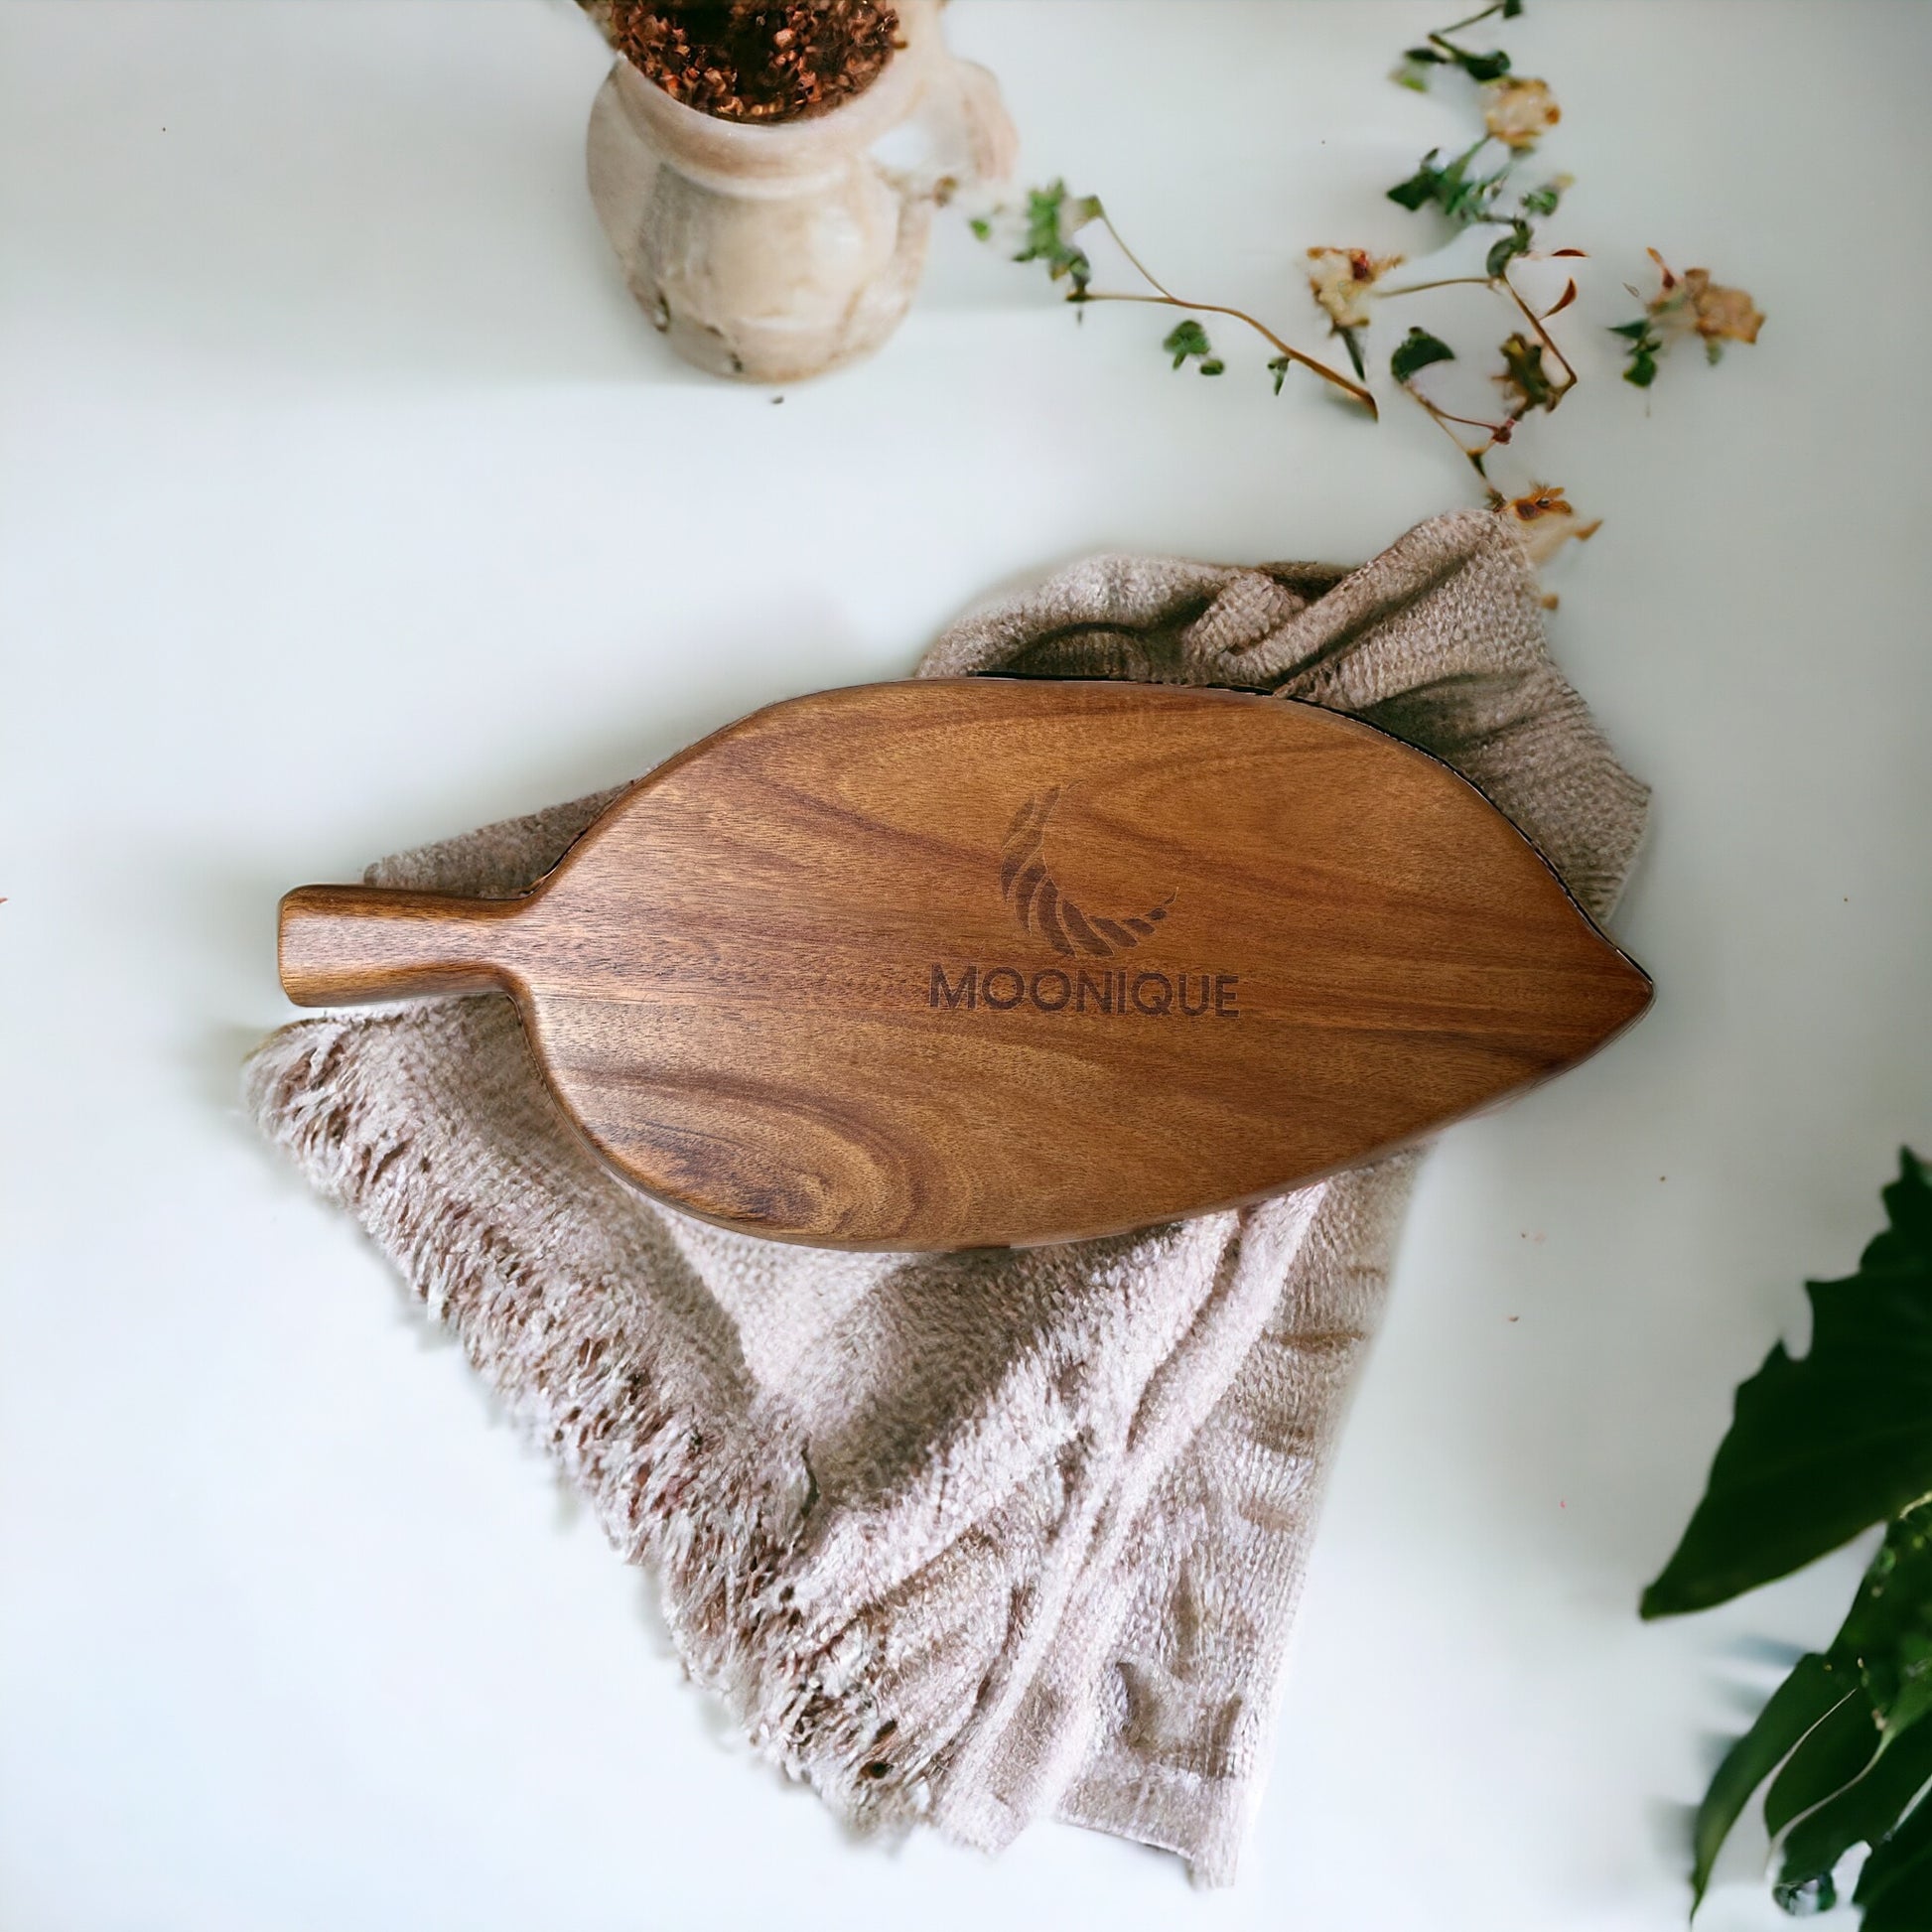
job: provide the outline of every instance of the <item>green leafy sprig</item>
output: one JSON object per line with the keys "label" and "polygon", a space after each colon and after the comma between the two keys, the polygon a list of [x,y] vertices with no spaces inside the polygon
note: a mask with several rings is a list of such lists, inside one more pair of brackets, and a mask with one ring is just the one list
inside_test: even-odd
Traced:
{"label": "green leafy sprig", "polygon": [[1454,351],[1448,344],[1419,327],[1412,327],[1408,335],[1391,355],[1391,372],[1396,381],[1406,386],[1415,374],[1434,363],[1455,359]]}
{"label": "green leafy sprig", "polygon": [[1190,317],[1177,324],[1163,342],[1163,349],[1172,353],[1173,367],[1179,369],[1188,358],[1197,358],[1199,373],[1206,376],[1217,376],[1225,372],[1225,364],[1213,351],[1208,338],[1202,326]]}
{"label": "green leafy sprig", "polygon": [[1801,1568],[1876,1522],[1888,1527],[1841,1629],[1827,1650],[1804,1656],[1719,1765],[1694,1824],[1693,1910],[1704,1896],[1718,1853],[1755,1791],[1768,1783],[1762,1813],[1775,1850],[1774,1896],[1791,1912],[1826,1910],[1837,1900],[1836,1867],[1857,1845],[1870,1848],[1853,1899],[1864,1908],[1863,1932],[1920,1932],[1932,1919],[1932,1172],[1907,1150],[1897,1179],[1882,1190],[1889,1226],[1866,1246],[1854,1277],[1807,1286],[1813,1316],[1812,1346],[1801,1358],[1776,1345],[1757,1374],[1738,1388],[1733,1421],[1715,1457],[1706,1491],[1668,1565],[1642,1595],[1641,1614],[1651,1618],[1709,1607]]}
{"label": "green leafy sprig", "polygon": [[1068,300],[1087,301],[1092,271],[1088,255],[1071,240],[1071,234],[1102,216],[1103,210],[1097,197],[1069,197],[1062,182],[1056,181],[1047,189],[1029,193],[1025,244],[1012,258],[1017,262],[1043,261],[1052,280],[1069,282]]}
{"label": "green leafy sprig", "polygon": [[1628,363],[1623,375],[1623,380],[1641,388],[1647,388],[1653,383],[1658,372],[1658,359],[1665,345],[1648,315],[1625,324],[1612,326],[1609,332],[1625,339],[1629,345]]}
{"label": "green leafy sprig", "polygon": [[[1307,352],[1293,346],[1252,314],[1226,304],[1185,300],[1169,289],[1150,271],[1123,239],[1097,196],[1071,194],[1060,179],[1041,189],[1030,191],[1026,204],[1024,243],[1012,258],[1017,262],[1044,261],[1051,281],[1067,283],[1064,300],[1077,305],[1104,302],[1144,303],[1191,313],[1164,339],[1163,345],[1176,370],[1191,358],[1203,376],[1224,374],[1226,363],[1214,353],[1199,315],[1218,315],[1240,322],[1265,340],[1277,353],[1267,364],[1277,394],[1291,365],[1302,365],[1366,407],[1372,417],[1380,412],[1372,392]],[[1105,290],[1092,288],[1093,264],[1073,237],[1094,222],[1104,228],[1124,258],[1147,285],[1146,292]],[[994,222],[982,216],[973,223],[974,232],[983,240],[992,240],[997,232]]]}
{"label": "green leafy sprig", "polygon": [[1474,81],[1483,82],[1500,77],[1510,71],[1510,57],[1499,49],[1480,54],[1455,46],[1447,37],[1458,33],[1497,14],[1507,20],[1521,15],[1524,0],[1498,0],[1495,4],[1447,28],[1429,33],[1424,44],[1404,51],[1401,65],[1390,77],[1417,91],[1428,91],[1432,69],[1446,66],[1457,67]]}
{"label": "green leafy sprig", "polygon": [[1414,213],[1433,206],[1457,228],[1498,218],[1492,210],[1515,166],[1513,158],[1507,158],[1489,174],[1471,173],[1472,162],[1491,144],[1486,134],[1448,163],[1439,166],[1440,150],[1431,149],[1415,174],[1388,190],[1385,197]]}
{"label": "green leafy sprig", "polygon": [[[1449,436],[1500,504],[1486,465],[1492,451],[1513,442],[1516,424],[1533,411],[1554,412],[1580,378],[1545,324],[1578,298],[1574,278],[1549,310],[1534,311],[1510,279],[1511,265],[1540,251],[1538,226],[1559,209],[1570,178],[1558,175],[1524,191],[1515,188],[1518,169],[1560,110],[1541,79],[1512,80],[1512,59],[1501,48],[1478,53],[1449,38],[1491,18],[1514,19],[1522,14],[1521,0],[1501,1],[1429,37],[1426,45],[1408,51],[1394,78],[1426,89],[1433,69],[1455,68],[1483,90],[1485,127],[1476,140],[1446,161],[1433,149],[1411,175],[1388,190],[1387,198],[1414,214],[1432,209],[1457,231],[1488,225],[1500,230],[1485,252],[1482,275],[1443,278],[1373,293],[1385,299],[1449,286],[1485,287],[1512,304],[1530,333],[1517,330],[1500,345],[1505,407],[1493,420],[1449,412],[1411,381],[1416,371],[1445,355],[1418,362],[1412,351],[1415,330],[1391,358],[1391,375]],[[1511,94],[1529,104],[1517,117],[1500,111]],[[1581,249],[1547,250],[1551,258],[1582,256]],[[1482,439],[1470,444],[1457,431],[1473,428]]]}

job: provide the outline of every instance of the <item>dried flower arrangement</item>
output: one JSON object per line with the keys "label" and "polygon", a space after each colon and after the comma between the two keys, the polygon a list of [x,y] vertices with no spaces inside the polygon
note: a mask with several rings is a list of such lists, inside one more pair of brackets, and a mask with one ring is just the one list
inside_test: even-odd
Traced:
{"label": "dried flower arrangement", "polygon": [[[1517,171],[1562,116],[1548,81],[1516,73],[1501,48],[1471,49],[1457,37],[1489,20],[1520,17],[1523,0],[1499,1],[1436,33],[1405,53],[1391,78],[1412,89],[1428,90],[1439,76],[1452,73],[1472,88],[1482,130],[1470,145],[1448,160],[1434,150],[1387,197],[1415,214],[1433,209],[1453,238],[1470,229],[1496,229],[1478,273],[1453,273],[1391,286],[1388,278],[1406,259],[1357,247],[1317,246],[1307,249],[1310,293],[1346,352],[1353,378],[1288,343],[1256,316],[1230,305],[1184,299],[1161,283],[1122,239],[1098,196],[1071,194],[1060,180],[1030,194],[1024,211],[995,210],[972,221],[981,240],[1013,239],[1016,262],[1042,262],[1072,304],[1117,301],[1149,303],[1186,312],[1161,343],[1176,369],[1191,362],[1203,376],[1227,370],[1200,317],[1225,316],[1259,335],[1275,353],[1265,364],[1278,395],[1291,368],[1302,365],[1377,417],[1366,346],[1374,303],[1458,286],[1487,289],[1508,307],[1513,325],[1496,349],[1499,364],[1490,376],[1502,406],[1449,405],[1439,378],[1423,372],[1462,360],[1448,340],[1412,325],[1389,355],[1388,374],[1455,443],[1480,480],[1492,508],[1519,523],[1532,557],[1543,562],[1571,537],[1587,538],[1601,519],[1585,521],[1559,487],[1522,477],[1505,488],[1490,472],[1497,451],[1516,449],[1518,428],[1534,413],[1553,414],[1580,378],[1548,325],[1579,297],[1574,274],[1548,303],[1533,303],[1513,277],[1518,264],[1583,258],[1585,250],[1542,245],[1541,224],[1557,212],[1572,179],[1560,173],[1521,187]],[[1635,321],[1613,329],[1628,346],[1624,380],[1645,389],[1656,380],[1661,359],[1676,343],[1695,335],[1714,363],[1727,341],[1754,342],[1763,321],[1747,293],[1715,283],[1705,268],[1675,274],[1652,249],[1662,284]],[[1076,237],[1097,223],[1147,287],[1129,292],[1094,287],[1094,265]]]}
{"label": "dried flower arrangement", "polygon": [[581,0],[613,48],[672,98],[719,119],[749,124],[775,123],[820,116],[862,92],[876,80],[900,44],[897,11],[870,0]]}

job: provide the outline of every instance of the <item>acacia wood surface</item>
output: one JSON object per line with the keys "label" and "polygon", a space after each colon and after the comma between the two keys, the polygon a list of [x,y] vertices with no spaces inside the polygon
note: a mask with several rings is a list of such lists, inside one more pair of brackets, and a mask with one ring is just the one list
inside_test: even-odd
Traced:
{"label": "acacia wood surface", "polygon": [[1040,1242],[1116,1231],[1274,1193],[1412,1139],[1580,1060],[1642,1013],[1650,983],[1587,919],[1532,846],[1466,782],[1436,759],[1366,725],[1307,705],[1247,694],[1120,683],[968,678],[838,689],[768,707],[679,754],[618,799],[528,896],[497,902],[371,888],[304,887],[282,901],[281,967],[290,998],[312,1006],[499,987],[515,997],[535,1055],[567,1112],[619,1171],[666,1201],[746,1232],[835,1246],[913,1250]]}

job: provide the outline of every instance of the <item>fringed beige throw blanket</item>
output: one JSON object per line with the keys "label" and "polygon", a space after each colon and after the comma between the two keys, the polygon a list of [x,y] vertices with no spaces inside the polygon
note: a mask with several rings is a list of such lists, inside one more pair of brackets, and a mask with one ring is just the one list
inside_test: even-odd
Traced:
{"label": "fringed beige throw blanket", "polygon": [[[621,1552],[655,1570],[676,1643],[692,1674],[724,1695],[752,1739],[851,1818],[931,1822],[961,1842],[994,1849],[1050,1815],[1174,1850],[1207,1881],[1229,1880],[1266,1764],[1288,1631],[1333,1435],[1354,1365],[1383,1301],[1388,1257],[1417,1155],[1402,1154],[1258,1207],[1059,1249],[899,1259],[805,1250],[728,1234],[648,1202],[598,1165],[559,1117],[502,997],[443,999],[287,1027],[257,1050],[247,1076],[254,1115],[318,1186],[349,1207],[512,1411],[591,1500]],[[1636,850],[1646,800],[1547,656],[1536,584],[1506,526],[1472,511],[1428,522],[1359,570],[1100,557],[954,626],[918,666],[921,675],[1001,671],[1220,684],[1274,691],[1369,719],[1458,767],[1538,844],[1592,915],[1608,914]],[[608,799],[608,793],[380,863],[370,881],[499,897],[530,886]]]}

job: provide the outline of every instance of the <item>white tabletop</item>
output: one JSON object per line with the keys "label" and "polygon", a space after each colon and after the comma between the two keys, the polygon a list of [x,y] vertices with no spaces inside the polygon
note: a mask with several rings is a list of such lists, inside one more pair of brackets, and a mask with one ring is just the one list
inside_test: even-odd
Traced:
{"label": "white tabletop", "polygon": [[[1652,837],[1617,929],[1660,986],[1644,1026],[1580,1073],[1447,1137],[1430,1161],[1328,1500],[1267,1796],[1240,1884],[1196,1897],[1172,1860],[1050,1826],[994,1863],[934,1841],[866,1849],[739,1747],[666,1651],[645,1578],[618,1563],[353,1229],[254,1141],[235,1104],[241,1052],[285,1017],[270,946],[277,894],[391,850],[615,781],[767,698],[897,672],[976,597],[1096,549],[1356,560],[1470,489],[1452,452],[1413,409],[1373,429],[1297,378],[1277,402],[1248,350],[1220,383],[1169,372],[1149,311],[1070,313],[944,217],[916,311],[881,357],[774,402],[676,365],[625,296],[582,188],[582,126],[606,57],[575,9],[560,3],[0,6],[0,960],[4,960],[4,1327],[0,1346],[0,1922],[41,1932],[1104,1925],[1564,1931],[1681,1924],[1684,1807],[1774,1675],[1750,1643],[1822,1643],[1851,1595],[1857,1552],[1712,1615],[1646,1628],[1634,1601],[1683,1527],[1739,1379],[1780,1333],[1802,1340],[1801,1277],[1850,1269],[1901,1140],[1932,1148],[1925,498],[1931,274],[1923,238],[1932,9],[1534,0],[1509,43],[1566,108],[1545,156],[1579,178],[1559,238],[1587,247],[1583,388],[1538,435],[1550,476],[1606,524],[1552,571],[1555,650],[1656,797]],[[1413,247],[1417,227],[1380,195],[1466,111],[1388,84],[1391,58],[1452,6],[957,2],[947,30],[999,72],[1025,136],[1024,175],[1095,190],[1178,287],[1251,300],[1318,347],[1299,264],[1311,241]],[[1618,381],[1611,339],[1648,243],[1753,290],[1770,323],[1715,372],[1685,351],[1647,398]],[[1701,1928],[1773,1925],[1745,1831]]]}

